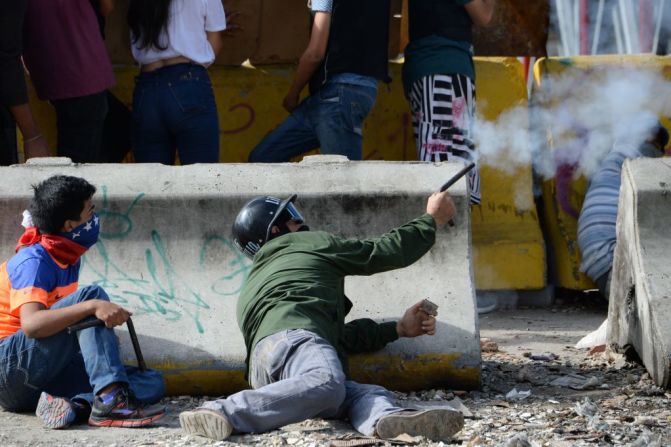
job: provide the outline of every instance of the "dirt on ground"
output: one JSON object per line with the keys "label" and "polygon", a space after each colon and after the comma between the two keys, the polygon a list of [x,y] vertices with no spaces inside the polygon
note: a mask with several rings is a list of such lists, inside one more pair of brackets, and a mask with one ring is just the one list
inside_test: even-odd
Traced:
{"label": "dirt on ground", "polygon": [[[424,407],[450,405],[462,408],[466,418],[464,429],[451,440],[435,442],[419,438],[406,438],[397,444],[428,446],[460,445],[465,446],[595,446],[608,445],[653,446],[671,445],[671,393],[655,386],[644,368],[625,355],[607,350],[578,350],[573,347],[579,339],[599,326],[606,317],[605,305],[593,302],[586,294],[560,300],[551,308],[496,311],[480,317],[481,335],[483,339],[482,390],[469,392],[441,389],[396,394],[402,405]],[[0,412],[0,446],[157,446],[236,445],[295,446],[299,447],[373,445],[374,441],[361,438],[345,421],[310,420],[261,435],[234,436],[222,443],[184,435],[179,428],[178,412],[196,407],[205,397],[178,396],[164,399],[169,412],[155,427],[140,429],[105,429],[77,426],[59,431],[44,429],[34,415]],[[393,445],[389,441],[377,445]]]}

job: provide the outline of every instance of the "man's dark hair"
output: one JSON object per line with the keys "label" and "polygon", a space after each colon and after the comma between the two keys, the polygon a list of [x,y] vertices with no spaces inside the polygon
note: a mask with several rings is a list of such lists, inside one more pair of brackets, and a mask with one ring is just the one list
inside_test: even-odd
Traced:
{"label": "man's dark hair", "polygon": [[92,197],[97,189],[83,178],[61,175],[57,175],[49,178],[36,185],[33,185],[34,195],[29,205],[29,210],[32,216],[33,222],[42,234],[56,234],[61,232],[66,220],[79,220],[86,201]]}

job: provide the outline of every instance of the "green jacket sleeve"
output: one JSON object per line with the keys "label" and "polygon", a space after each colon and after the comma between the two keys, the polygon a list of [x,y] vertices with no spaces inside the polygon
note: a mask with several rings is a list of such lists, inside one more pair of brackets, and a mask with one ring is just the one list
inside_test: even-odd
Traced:
{"label": "green jacket sleeve", "polygon": [[396,328],[396,322],[377,323],[370,319],[359,319],[349,322],[344,326],[344,330],[340,338],[340,344],[348,354],[354,354],[378,351],[389,343],[398,339]]}
{"label": "green jacket sleeve", "polygon": [[436,227],[435,221],[431,215],[426,214],[377,238],[361,240],[342,240],[340,250],[333,256],[333,260],[343,271],[344,275],[370,275],[408,266],[420,259],[433,245],[435,241]]}

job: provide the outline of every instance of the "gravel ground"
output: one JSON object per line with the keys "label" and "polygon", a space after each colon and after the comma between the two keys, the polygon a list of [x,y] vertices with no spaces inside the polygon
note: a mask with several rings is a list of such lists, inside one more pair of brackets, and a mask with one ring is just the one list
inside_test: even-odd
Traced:
{"label": "gravel ground", "polygon": [[[396,395],[402,404],[419,406],[464,405],[466,417],[465,427],[453,440],[436,443],[420,439],[407,439],[405,443],[426,446],[460,445],[467,446],[566,446],[611,445],[650,446],[671,445],[671,394],[654,386],[644,368],[617,353],[577,350],[572,347],[581,337],[599,326],[605,317],[606,310],[583,298],[578,301],[569,299],[550,309],[520,309],[495,312],[481,317],[481,335],[483,339],[483,386],[480,391],[434,390]],[[33,415],[0,412],[0,445],[69,446],[143,446],[248,445],[314,447],[332,445],[358,436],[346,422],[311,420],[262,435],[233,436],[227,442],[211,443],[206,440],[183,435],[179,428],[178,413],[196,406],[205,398],[182,396],[164,400],[169,412],[156,427],[141,429],[98,429],[80,426],[61,431],[45,430]]]}

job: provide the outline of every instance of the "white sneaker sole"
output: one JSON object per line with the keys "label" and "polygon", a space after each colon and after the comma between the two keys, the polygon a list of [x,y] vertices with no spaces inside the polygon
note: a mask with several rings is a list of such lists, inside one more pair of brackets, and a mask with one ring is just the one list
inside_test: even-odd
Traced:
{"label": "white sneaker sole", "polygon": [[179,418],[181,427],[187,434],[200,436],[219,441],[226,439],[232,434],[232,426],[225,416],[215,411],[203,409],[199,409],[194,411],[187,411],[180,413]]}
{"label": "white sneaker sole", "polygon": [[423,436],[428,439],[436,441],[447,440],[451,438],[463,428],[464,424],[464,419],[462,414],[457,411],[445,409],[435,409],[411,412],[404,411],[388,415],[381,418],[376,425],[376,431],[378,436],[383,439],[393,439],[403,434],[407,434],[411,436]]}

